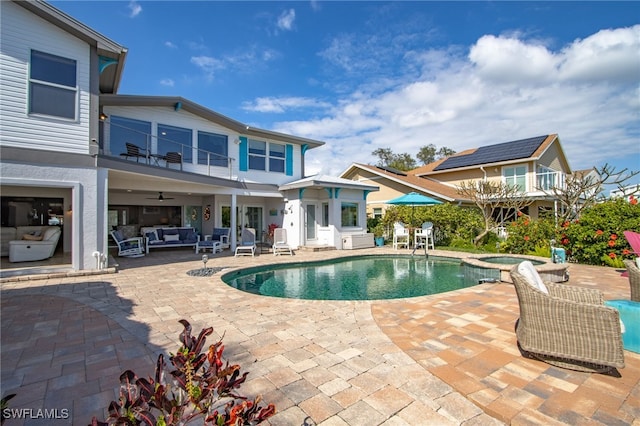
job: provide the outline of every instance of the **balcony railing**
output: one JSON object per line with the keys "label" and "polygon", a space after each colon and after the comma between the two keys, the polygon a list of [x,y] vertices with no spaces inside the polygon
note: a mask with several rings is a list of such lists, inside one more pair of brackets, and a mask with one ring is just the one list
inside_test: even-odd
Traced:
{"label": "balcony railing", "polygon": [[150,134],[127,128],[133,141],[112,139],[102,145],[104,155],[121,158],[127,160],[152,166],[174,169],[200,174],[231,179],[236,179],[238,170],[234,158],[174,141],[164,138],[159,138]]}
{"label": "balcony railing", "polygon": [[554,171],[552,172],[548,172],[536,173],[536,190],[541,191],[550,191],[554,188],[564,188],[565,184],[565,175],[561,172]]}

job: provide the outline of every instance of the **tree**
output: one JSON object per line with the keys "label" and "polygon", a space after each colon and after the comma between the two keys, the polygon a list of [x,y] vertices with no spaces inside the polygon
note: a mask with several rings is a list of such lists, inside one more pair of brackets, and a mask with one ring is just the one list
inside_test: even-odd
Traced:
{"label": "tree", "polygon": [[421,147],[417,155],[418,160],[419,160],[424,164],[428,164],[440,159],[447,157],[456,153],[453,149],[445,147],[440,147],[438,150],[434,144],[430,144],[425,146]]}
{"label": "tree", "polygon": [[630,171],[626,168],[618,171],[612,166],[606,164],[600,168],[594,168],[590,173],[575,173],[566,176],[564,184],[560,182],[548,189],[537,188],[546,194],[551,196],[559,203],[558,220],[561,223],[579,218],[584,210],[606,199],[605,187],[616,186],[623,197],[640,190],[640,185],[625,187],[624,184],[631,178],[638,175],[640,171]]}
{"label": "tree", "polygon": [[486,235],[496,227],[495,217],[498,209],[506,209],[513,212],[520,213],[523,208],[531,204],[533,200],[529,198],[521,191],[517,185],[511,185],[497,181],[482,180],[480,181],[465,181],[456,187],[458,194],[472,201],[481,211],[484,221],[484,230],[474,238],[474,243],[477,247]]}
{"label": "tree", "polygon": [[416,167],[416,163],[414,159],[407,153],[399,154],[394,154],[390,148],[378,148],[372,152],[372,156],[373,155],[379,158],[379,161],[375,164],[380,167],[391,167],[400,170],[405,171],[410,170]]}
{"label": "tree", "polygon": [[428,164],[434,162],[436,157],[436,148],[434,144],[430,144],[425,146],[421,147],[417,155],[418,160],[420,160],[424,164]]}

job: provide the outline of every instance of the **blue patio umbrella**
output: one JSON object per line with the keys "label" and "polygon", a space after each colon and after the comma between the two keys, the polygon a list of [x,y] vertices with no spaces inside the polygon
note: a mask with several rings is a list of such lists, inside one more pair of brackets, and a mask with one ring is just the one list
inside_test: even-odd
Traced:
{"label": "blue patio umbrella", "polygon": [[442,202],[431,197],[415,192],[411,192],[401,196],[388,201],[387,203],[393,205],[412,206],[411,222],[413,222],[413,215],[415,206],[426,206],[433,205],[442,204]]}

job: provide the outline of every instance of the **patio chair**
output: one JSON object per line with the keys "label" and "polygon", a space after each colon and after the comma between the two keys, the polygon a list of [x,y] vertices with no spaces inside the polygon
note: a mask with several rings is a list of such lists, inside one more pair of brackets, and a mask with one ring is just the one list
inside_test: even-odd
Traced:
{"label": "patio chair", "polygon": [[211,235],[206,235],[203,241],[198,241],[195,249],[196,255],[201,249],[206,252],[206,249],[211,249],[212,253],[221,252],[225,249],[229,247],[230,228],[214,228]]}
{"label": "patio chair", "polygon": [[146,150],[134,144],[126,142],[125,144],[126,148],[126,152],[119,155],[127,158],[132,157],[136,158],[136,162],[139,162],[139,158],[144,158],[146,162],[148,156]]}
{"label": "patio chair", "polygon": [[630,300],[636,302],[640,302],[640,269],[637,264],[634,260],[625,259],[624,261],[628,274],[629,281],[630,287]]}
{"label": "patio chair", "polygon": [[555,366],[579,371],[594,372],[607,372],[625,366],[620,318],[618,310],[604,305],[603,294],[599,290],[546,282],[542,280],[530,261],[524,261],[510,269],[510,274],[516,290],[521,315],[516,323],[516,335],[519,348],[525,357],[538,359]]}
{"label": "patio chair", "polygon": [[182,170],[182,157],[181,153],[177,152],[167,152],[167,153],[164,158],[166,163],[166,167],[169,167],[170,164],[179,164],[180,166],[180,170]]}
{"label": "patio chair", "polygon": [[633,252],[636,256],[640,257],[640,233],[628,230],[623,232],[624,235],[631,247]]}
{"label": "patio chair", "polygon": [[244,255],[249,255],[254,256],[256,249],[256,242],[255,229],[251,228],[244,228],[242,231],[240,244],[236,247],[235,256]]}
{"label": "patio chair", "polygon": [[407,248],[409,248],[409,244],[410,238],[409,230],[405,227],[403,223],[399,222],[394,222],[393,244],[393,248],[397,250],[399,246],[403,245]]}
{"label": "patio chair", "polygon": [[117,230],[115,231],[111,231],[110,234],[117,245],[118,249],[118,256],[125,257],[139,257],[144,256],[144,246],[142,237],[135,237],[127,239],[123,235],[122,231]]}
{"label": "patio chair", "polygon": [[279,228],[274,229],[273,243],[272,248],[274,256],[285,253],[286,254],[293,255],[291,247],[288,245],[286,229]]}
{"label": "patio chair", "polygon": [[434,239],[433,234],[433,222],[424,222],[420,229],[416,229],[414,235],[414,247],[417,248],[426,245],[426,249],[435,249]]}

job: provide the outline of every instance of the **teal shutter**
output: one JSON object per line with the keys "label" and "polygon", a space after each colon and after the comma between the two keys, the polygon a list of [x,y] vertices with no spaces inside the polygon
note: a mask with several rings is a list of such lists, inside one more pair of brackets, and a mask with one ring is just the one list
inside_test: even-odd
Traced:
{"label": "teal shutter", "polygon": [[248,144],[247,137],[241,136],[239,138],[240,142],[239,147],[239,171],[248,171]]}
{"label": "teal shutter", "polygon": [[287,176],[292,176],[293,174],[293,146],[289,144],[286,145],[285,158],[285,171]]}

